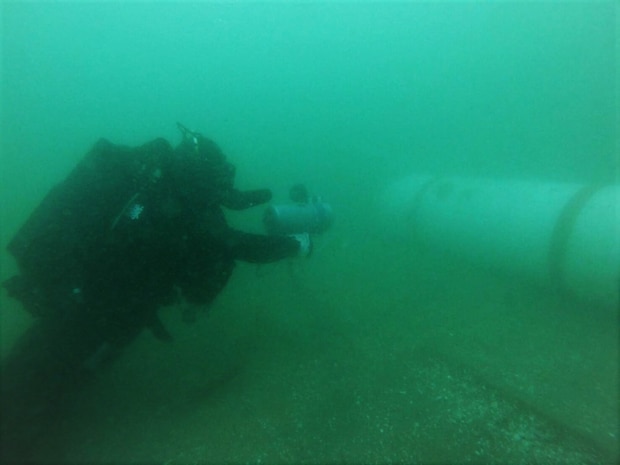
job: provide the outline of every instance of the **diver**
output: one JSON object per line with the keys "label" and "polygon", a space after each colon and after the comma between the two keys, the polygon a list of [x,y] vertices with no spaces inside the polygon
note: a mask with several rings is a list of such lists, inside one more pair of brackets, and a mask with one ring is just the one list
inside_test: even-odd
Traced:
{"label": "diver", "polygon": [[101,139],[62,183],[51,190],[7,246],[19,265],[19,273],[3,283],[9,295],[21,302],[34,318],[34,322],[2,362],[0,456],[3,462],[26,461],[38,438],[62,416],[74,393],[96,371],[119,355],[146,327],[160,340],[169,341],[173,338],[157,316],[161,307],[183,302],[184,320],[194,321],[197,308],[208,308],[229,279],[238,260],[255,263],[266,263],[310,254],[311,246],[308,231],[297,231],[293,234],[252,234],[230,228],[223,209],[241,210],[270,202],[272,195],[270,189],[240,190],[234,186],[235,168],[214,141],[179,124],[183,139],[175,149],[162,138],[135,148],[116,145]]}

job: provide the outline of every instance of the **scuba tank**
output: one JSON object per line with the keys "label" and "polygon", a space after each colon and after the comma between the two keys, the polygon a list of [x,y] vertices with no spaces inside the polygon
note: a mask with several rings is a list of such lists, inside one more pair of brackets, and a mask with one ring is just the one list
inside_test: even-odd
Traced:
{"label": "scuba tank", "polygon": [[11,240],[7,247],[19,266],[20,274],[2,283],[12,297],[22,301],[26,309],[36,316],[44,316],[79,304],[85,270],[101,253],[105,254],[111,236],[119,226],[121,220],[135,221],[141,219],[144,207],[143,196],[161,182],[162,168],[172,156],[172,149],[166,141],[158,139],[136,148],[115,145],[101,138],[62,182],[52,188]]}

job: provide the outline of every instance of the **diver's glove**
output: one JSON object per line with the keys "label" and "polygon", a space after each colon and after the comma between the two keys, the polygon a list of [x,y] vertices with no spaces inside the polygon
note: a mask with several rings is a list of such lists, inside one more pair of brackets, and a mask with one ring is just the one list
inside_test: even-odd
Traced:
{"label": "diver's glove", "polygon": [[309,233],[297,233],[299,234],[294,234],[290,236],[298,241],[300,245],[299,248],[298,257],[302,257],[305,258],[310,256],[313,250],[313,244]]}

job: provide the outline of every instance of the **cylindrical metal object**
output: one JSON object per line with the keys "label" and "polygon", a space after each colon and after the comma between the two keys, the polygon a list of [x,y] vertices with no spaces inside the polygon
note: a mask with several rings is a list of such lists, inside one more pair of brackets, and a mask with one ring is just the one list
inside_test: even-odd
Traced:
{"label": "cylindrical metal object", "polygon": [[269,234],[280,234],[285,235],[303,233],[320,233],[325,231],[332,223],[332,210],[330,205],[323,202],[313,202],[304,203],[296,203],[281,205],[271,205],[266,210],[263,218],[266,229]]}
{"label": "cylindrical metal object", "polygon": [[593,186],[520,180],[495,180],[451,177],[411,176],[393,183],[385,192],[380,204],[389,228],[394,232],[412,236],[428,245],[455,253],[478,264],[533,278],[539,282],[568,291],[588,301],[617,309],[619,304],[620,282],[620,185]]}

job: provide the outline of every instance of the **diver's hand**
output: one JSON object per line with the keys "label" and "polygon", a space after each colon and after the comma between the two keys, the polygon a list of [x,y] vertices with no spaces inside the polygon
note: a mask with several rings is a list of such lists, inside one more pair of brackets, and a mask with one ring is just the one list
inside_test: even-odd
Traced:
{"label": "diver's hand", "polygon": [[298,256],[305,258],[310,256],[313,250],[313,244],[309,233],[301,233],[297,234],[294,234],[290,236],[297,240],[300,244],[299,249]]}

